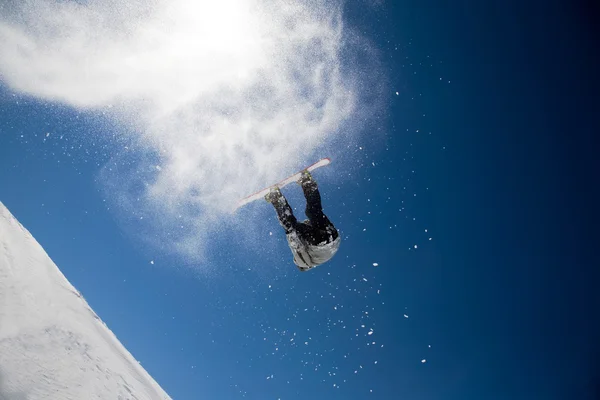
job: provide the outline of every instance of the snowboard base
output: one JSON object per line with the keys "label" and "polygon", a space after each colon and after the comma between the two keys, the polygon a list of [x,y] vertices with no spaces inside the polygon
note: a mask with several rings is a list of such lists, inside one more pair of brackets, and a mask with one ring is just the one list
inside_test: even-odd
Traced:
{"label": "snowboard base", "polygon": [[234,212],[241,207],[249,203],[259,199],[263,199],[267,193],[269,193],[270,189],[274,187],[282,188],[290,183],[298,181],[300,179],[302,171],[307,170],[310,172],[316,169],[330,164],[331,160],[328,158],[324,158],[304,169],[273,185],[267,187],[240,200],[235,207]]}

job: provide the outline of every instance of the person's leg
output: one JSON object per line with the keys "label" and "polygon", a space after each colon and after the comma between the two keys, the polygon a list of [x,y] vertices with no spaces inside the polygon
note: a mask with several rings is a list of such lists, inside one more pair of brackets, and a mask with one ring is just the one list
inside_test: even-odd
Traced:
{"label": "person's leg", "polygon": [[305,235],[313,245],[325,242],[330,242],[338,237],[339,233],[333,224],[324,213],[322,206],[321,199],[317,184],[308,173],[307,176],[303,176],[300,181],[306,200],[306,208],[305,212],[310,222],[306,229]]}
{"label": "person's leg", "polygon": [[284,229],[287,234],[294,230],[297,224],[297,220],[293,213],[293,211],[286,198],[282,194],[276,198],[269,200],[276,210],[278,219],[281,225]]}
{"label": "person's leg", "polygon": [[317,184],[313,179],[301,183],[306,201],[306,208],[305,213],[311,223],[311,225],[318,229],[324,229],[328,226],[332,225],[328,218],[323,212],[321,198]]}

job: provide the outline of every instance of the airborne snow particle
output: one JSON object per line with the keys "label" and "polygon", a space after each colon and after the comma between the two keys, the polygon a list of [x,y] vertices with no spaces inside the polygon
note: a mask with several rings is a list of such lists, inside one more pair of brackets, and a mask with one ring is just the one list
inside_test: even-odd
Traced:
{"label": "airborne snow particle", "polygon": [[422,359],[421,362],[421,363],[425,363],[426,361],[426,359]]}
{"label": "airborne snow particle", "polygon": [[371,331],[370,331],[366,334],[371,335],[373,334],[373,333],[372,329]]}
{"label": "airborne snow particle", "polygon": [[406,314],[404,314],[405,319],[406,318],[408,318],[410,317]]}
{"label": "airborne snow particle", "polygon": [[419,247],[415,244],[414,247],[416,249]]}
{"label": "airborne snow particle", "polygon": [[374,267],[377,267],[379,264],[375,262],[372,264]]}
{"label": "airborne snow particle", "polygon": [[154,262],[153,259],[152,261],[151,259],[150,264],[152,264],[153,266]]}

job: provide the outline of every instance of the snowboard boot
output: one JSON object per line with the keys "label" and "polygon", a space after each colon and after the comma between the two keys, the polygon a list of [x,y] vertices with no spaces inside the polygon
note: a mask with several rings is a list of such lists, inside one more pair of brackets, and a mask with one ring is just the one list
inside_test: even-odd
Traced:
{"label": "snowboard boot", "polygon": [[279,199],[283,197],[283,195],[278,187],[272,187],[269,192],[265,195],[265,199],[268,203],[275,204]]}
{"label": "snowboard boot", "polygon": [[303,188],[315,189],[317,188],[317,184],[308,170],[305,170],[301,172],[301,176],[298,182]]}

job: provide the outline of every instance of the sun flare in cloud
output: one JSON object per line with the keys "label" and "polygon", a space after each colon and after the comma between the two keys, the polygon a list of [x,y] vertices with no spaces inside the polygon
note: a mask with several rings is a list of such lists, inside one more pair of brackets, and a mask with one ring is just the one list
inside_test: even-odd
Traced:
{"label": "sun flare in cloud", "polygon": [[117,154],[100,172],[100,180],[108,197],[117,204],[121,219],[127,221],[153,221],[134,230],[147,241],[192,259],[202,253],[206,239],[227,224],[229,212],[238,199],[307,164],[317,150],[342,134],[339,128],[356,114],[359,100],[355,81],[342,61],[346,32],[342,19],[342,4],[315,1],[281,2],[266,0],[238,0],[202,1],[162,0],[123,2],[112,0],[88,2],[43,0],[28,1],[0,7],[0,78],[15,91],[85,109],[105,110],[128,126],[138,145],[135,154],[126,151]]}

